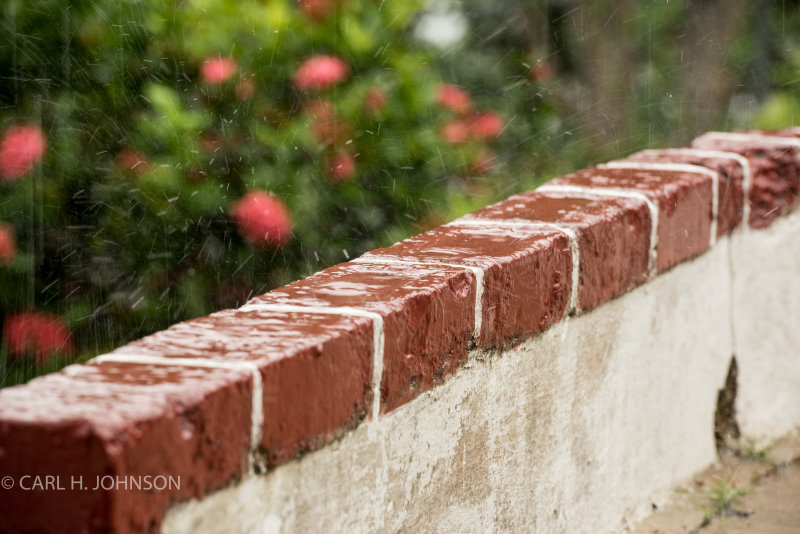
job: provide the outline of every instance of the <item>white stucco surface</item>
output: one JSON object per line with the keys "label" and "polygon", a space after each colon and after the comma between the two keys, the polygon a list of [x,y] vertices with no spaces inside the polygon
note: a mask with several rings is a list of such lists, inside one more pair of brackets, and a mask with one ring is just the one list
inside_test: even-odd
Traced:
{"label": "white stucco surface", "polygon": [[[162,528],[165,533],[345,532],[489,532],[592,533],[614,531],[646,514],[680,482],[714,461],[713,420],[718,388],[723,386],[733,350],[732,323],[741,329],[747,314],[768,311],[773,318],[749,324],[746,333],[737,334],[740,365],[742,420],[746,429],[782,432],[789,423],[771,410],[793,410],[793,421],[798,421],[800,390],[779,393],[775,390],[791,386],[800,371],[789,350],[799,340],[800,283],[797,278],[800,214],[765,232],[719,241],[711,251],[658,276],[643,286],[584,315],[566,320],[546,333],[502,354],[472,353],[469,365],[432,391],[376,421],[366,422],[338,442],[260,476],[250,476],[201,500],[172,507]],[[757,342],[758,332],[786,336],[783,341]],[[748,283],[771,285],[770,292],[750,293]],[[793,241],[794,256],[783,258],[782,251]],[[731,318],[731,295],[741,307]],[[761,397],[771,390],[770,405]],[[777,281],[776,272],[792,281]]]}
{"label": "white stucco surface", "polygon": [[787,433],[800,427],[800,209],[789,216],[779,218],[767,229],[737,234],[732,238],[731,261],[734,282],[733,286],[735,346],[739,368],[739,386],[737,398],[737,419],[743,434],[767,440]]}

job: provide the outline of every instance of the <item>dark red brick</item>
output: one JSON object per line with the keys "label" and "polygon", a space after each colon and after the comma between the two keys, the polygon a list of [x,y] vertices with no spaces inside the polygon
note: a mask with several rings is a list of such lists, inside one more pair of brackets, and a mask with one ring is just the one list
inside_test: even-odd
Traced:
{"label": "dark red brick", "polygon": [[548,228],[525,227],[513,228],[498,226],[453,226],[444,226],[408,239],[391,247],[376,250],[363,257],[386,256],[418,261],[460,264],[481,268],[484,272],[484,290],[482,302],[482,327],[479,344],[484,347],[498,347],[508,342],[542,332],[562,318],[568,305],[571,286],[572,255],[569,239],[564,233]]}
{"label": "dark red brick", "polygon": [[456,371],[466,357],[470,338],[474,328],[475,278],[469,270],[450,267],[403,265],[376,265],[356,263],[345,263],[325,270],[312,276],[253,299],[250,304],[283,304],[326,307],[337,306],[352,307],[377,313],[383,317],[385,341],[381,394],[382,411],[392,410],[429,389],[443,377]]}
{"label": "dark red brick", "polygon": [[644,201],[630,198],[576,198],[561,194],[529,192],[513,196],[506,200],[467,216],[467,218],[553,223],[572,229],[577,236],[580,255],[580,270],[578,292],[580,310],[590,310],[644,282],[648,272],[651,225],[649,209]]}
{"label": "dark red brick", "polygon": [[[743,163],[734,158],[721,155],[708,155],[713,151],[700,149],[682,148],[671,148],[659,150],[647,150],[629,156],[626,160],[643,162],[662,163],[678,163],[699,165],[718,172],[720,176],[718,195],[718,222],[717,233],[718,237],[725,235],[741,224],[744,207],[744,176],[746,171],[743,167]],[[736,157],[744,157],[737,153]]]}
{"label": "dark red brick", "polygon": [[754,228],[763,228],[768,226],[778,217],[789,212],[797,203],[800,190],[800,172],[798,168],[797,141],[789,138],[782,140],[778,135],[753,132],[732,134],[726,133],[710,132],[699,137],[693,141],[692,147],[735,152],[747,157],[751,165],[752,181],[750,196],[750,226]]}
{"label": "dark red brick", "polygon": [[712,213],[712,179],[708,175],[672,170],[644,170],[596,167],[580,171],[551,181],[547,185],[567,185],[606,189],[621,189],[640,192],[657,204],[659,210],[657,236],[657,271],[663,271],[708,249],[710,244]]}
{"label": "dark red brick", "polygon": [[372,322],[368,318],[289,312],[225,310],[202,318],[182,323],[122,347],[118,352],[175,358],[196,358],[224,362],[246,361],[255,364],[261,371],[263,387],[263,408],[264,418],[262,445],[270,466],[275,466],[292,458],[301,452],[317,448],[352,428],[368,413],[372,397],[371,385],[373,360]]}
{"label": "dark red brick", "polygon": [[[0,473],[15,480],[14,490],[0,489],[0,532],[66,533],[70,532],[107,533],[156,532],[167,507],[174,501],[203,497],[208,491],[227,485],[246,471],[251,432],[252,375],[248,371],[109,363],[71,366],[59,373],[37,378],[26,385],[0,390]],[[95,490],[98,477],[139,477],[172,476],[181,486],[160,490],[129,489]],[[20,488],[20,477],[56,475],[63,490],[25,491]]]}

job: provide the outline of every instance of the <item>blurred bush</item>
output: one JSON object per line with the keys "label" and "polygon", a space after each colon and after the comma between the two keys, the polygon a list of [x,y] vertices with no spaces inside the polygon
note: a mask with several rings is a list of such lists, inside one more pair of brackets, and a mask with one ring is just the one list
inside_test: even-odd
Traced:
{"label": "blurred bush", "polygon": [[153,0],[6,0],[0,11],[0,215],[0,385],[13,384],[77,358],[85,358],[181,320],[239,304],[254,295],[427,228],[565,172],[651,146],[679,145],[710,128],[782,127],[797,123],[800,19],[797,0],[719,0],[658,2],[555,0],[187,0],[168,2]]}
{"label": "blurred bush", "polygon": [[[489,149],[504,128],[500,115],[473,107],[459,110],[441,99],[443,84],[429,54],[415,49],[410,27],[421,6],[420,0],[265,0],[117,1],[7,0],[2,10],[0,72],[8,73],[0,91],[0,269],[0,319],[4,323],[0,385],[18,382],[74,357],[92,355],[184,319],[238,304],[255,295],[440,222],[449,192],[477,174],[490,172]],[[463,132],[460,138],[443,138],[443,130],[456,121]]]}

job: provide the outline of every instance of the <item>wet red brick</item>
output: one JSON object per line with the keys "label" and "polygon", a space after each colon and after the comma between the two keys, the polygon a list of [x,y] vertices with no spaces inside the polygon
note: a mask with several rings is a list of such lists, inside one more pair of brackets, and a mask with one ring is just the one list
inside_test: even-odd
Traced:
{"label": "wet red brick", "polygon": [[[114,533],[156,532],[170,502],[200,497],[240,477],[246,469],[250,439],[252,376],[247,371],[154,366],[123,363],[104,363],[68,367],[62,372],[35,379],[26,385],[0,390],[0,473],[14,480],[14,489],[0,489],[0,532],[63,533],[67,532]],[[38,480],[44,482],[47,476],[58,476],[49,490],[24,491]],[[132,484],[124,487],[119,480],[147,481],[156,489],[138,489]],[[153,477],[172,477],[172,481]]]}
{"label": "wet red brick", "polygon": [[562,318],[568,305],[571,286],[572,258],[569,240],[564,233],[548,228],[511,228],[499,226],[444,226],[408,239],[391,247],[375,250],[364,257],[387,256],[419,261],[448,263],[478,267],[484,270],[484,291],[482,301],[482,328],[478,344],[484,347],[499,347],[510,341],[542,332]]}
{"label": "wet red brick", "polygon": [[466,269],[403,265],[371,265],[356,263],[345,263],[253,299],[252,304],[264,303],[330,307],[343,306],[374,312],[382,316],[384,321],[385,348],[381,389],[381,411],[389,411],[407,402],[457,370],[466,357],[471,335],[474,329],[475,276]]}
{"label": "wet red brick", "polygon": [[[721,237],[740,225],[743,217],[744,199],[744,176],[746,171],[743,167],[742,162],[731,156],[713,155],[715,151],[686,148],[671,148],[658,150],[647,150],[629,156],[626,160],[643,162],[662,163],[678,163],[699,165],[718,172],[720,176],[718,196],[718,220],[717,235]],[[743,157],[739,154],[734,155],[738,157]]]}
{"label": "wet red brick", "polygon": [[264,419],[262,445],[270,466],[276,466],[305,451],[318,448],[352,428],[368,413],[372,397],[373,334],[371,321],[367,318],[291,312],[225,310],[206,317],[182,323],[122,347],[118,352],[175,358],[196,358],[224,362],[246,361],[256,365],[262,374]]}
{"label": "wet red brick", "polygon": [[699,148],[730,151],[746,156],[751,165],[752,179],[750,198],[751,207],[749,225],[754,228],[763,228],[768,226],[778,217],[789,212],[797,203],[800,190],[800,173],[797,149],[798,141],[787,137],[785,141],[775,134],[765,134],[754,132],[733,134],[710,132],[695,139],[691,146]]}
{"label": "wet red brick", "polygon": [[555,223],[573,230],[577,236],[580,255],[580,268],[578,292],[580,310],[588,310],[596,307],[606,301],[620,295],[645,281],[648,271],[651,224],[649,210],[645,201],[628,198],[576,198],[561,194],[529,192],[513,196],[506,200],[470,215],[465,218]]}
{"label": "wet red brick", "polygon": [[659,210],[657,236],[657,271],[663,271],[708,249],[710,244],[712,213],[712,179],[709,175],[673,170],[650,170],[607,168],[596,167],[580,171],[551,181],[547,185],[567,185],[606,189],[621,189],[640,192],[658,205]]}

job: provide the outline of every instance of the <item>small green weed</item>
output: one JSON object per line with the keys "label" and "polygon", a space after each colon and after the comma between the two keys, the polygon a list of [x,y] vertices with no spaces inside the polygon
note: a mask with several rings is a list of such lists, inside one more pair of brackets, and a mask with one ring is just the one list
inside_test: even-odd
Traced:
{"label": "small green weed", "polygon": [[722,478],[718,483],[701,492],[690,493],[689,491],[681,489],[675,490],[678,493],[687,494],[695,506],[703,512],[704,520],[701,527],[707,525],[713,517],[717,517],[723,515],[748,515],[734,510],[733,508],[741,499],[745,495],[751,491],[750,487],[735,488],[727,478]]}
{"label": "small green weed", "polygon": [[728,479],[723,478],[716,484],[701,494],[701,502],[700,506],[705,518],[709,521],[712,517],[725,514],[731,511],[734,506],[739,502],[742,497],[752,490],[748,487],[736,488],[731,485]]}
{"label": "small green weed", "polygon": [[755,438],[748,438],[745,443],[738,451],[739,455],[750,460],[761,462],[769,461],[769,456],[776,443],[770,443],[760,448]]}

